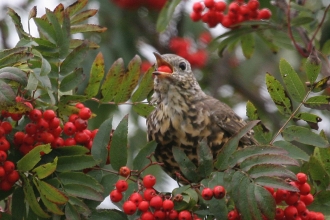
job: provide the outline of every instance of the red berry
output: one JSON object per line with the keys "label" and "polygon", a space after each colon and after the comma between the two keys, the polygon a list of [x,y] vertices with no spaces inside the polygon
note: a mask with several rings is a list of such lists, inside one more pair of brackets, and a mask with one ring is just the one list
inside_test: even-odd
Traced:
{"label": "red berry", "polygon": [[164,211],[169,211],[173,209],[174,208],[174,204],[172,200],[167,200],[169,199],[163,201],[163,207]]}
{"label": "red berry", "polygon": [[275,216],[275,220],[283,220],[284,216],[284,210],[280,208],[276,208]]}
{"label": "red berry", "polygon": [[144,191],[143,195],[145,200],[150,201],[155,195],[156,197],[156,192],[155,190],[151,188],[148,188]]}
{"label": "red berry", "polygon": [[29,118],[33,121],[35,122],[42,118],[42,112],[38,109],[34,109],[30,111],[29,114]]}
{"label": "red berry", "polygon": [[208,188],[204,188],[202,191],[202,194],[201,194],[204,200],[211,200],[213,196],[213,192],[212,189]]}
{"label": "red berry", "polygon": [[172,73],[172,69],[168,66],[164,66],[166,65],[162,66],[159,66],[157,69],[157,71],[162,72],[168,73]]}
{"label": "red berry", "polygon": [[258,19],[262,19],[266,20],[270,19],[270,18],[272,14],[270,10],[266,8],[260,10],[258,15]]}
{"label": "red berry", "polygon": [[9,122],[5,121],[4,121],[2,122],[1,123],[1,127],[4,129],[5,133],[5,134],[9,134],[12,130],[12,126]]}
{"label": "red berry", "polygon": [[233,25],[233,21],[231,19],[228,15],[225,15],[222,20],[221,23],[225,28],[229,28]]}
{"label": "red berry", "polygon": [[311,189],[310,185],[306,182],[304,183],[303,184],[299,186],[300,193],[301,195],[305,195],[309,194]]}
{"label": "red berry", "polygon": [[19,175],[18,171],[14,170],[12,172],[8,174],[6,178],[9,183],[13,184],[19,180]]}
{"label": "red berry", "polygon": [[90,137],[84,132],[83,131],[80,131],[76,132],[74,137],[77,143],[83,144],[88,142],[90,141]]}
{"label": "red berry", "polygon": [[94,139],[99,129],[94,129],[91,133],[91,139]]}
{"label": "red berry", "polygon": [[52,148],[56,148],[60,147],[65,146],[65,142],[64,142],[63,138],[59,137],[56,137],[52,143],[51,141],[51,146]]}
{"label": "red berry", "polygon": [[76,145],[76,142],[74,138],[66,138],[68,139],[64,140],[64,145],[62,146],[72,146]]}
{"label": "red berry", "polygon": [[174,220],[177,219],[178,215],[178,212],[176,210],[173,210],[169,211],[169,212],[167,216],[170,220]]}
{"label": "red berry", "polygon": [[154,196],[153,198],[151,198],[150,202],[150,206],[157,210],[160,209],[163,205],[163,199],[159,196],[158,195]]}
{"label": "red berry", "polygon": [[43,132],[42,135],[42,142],[45,143],[52,143],[55,139],[54,137],[51,133],[47,132]]}
{"label": "red berry", "polygon": [[223,1],[218,1],[220,2],[216,2],[214,7],[216,11],[222,12],[225,11],[225,10],[227,6],[225,2]]}
{"label": "red berry", "polygon": [[301,195],[300,198],[301,201],[305,203],[306,206],[310,205],[314,200],[314,199],[313,195],[309,193],[310,194],[305,195]]}
{"label": "red berry", "polygon": [[204,9],[203,5],[199,2],[195,2],[193,5],[193,11],[199,13],[203,11]]}
{"label": "red berry", "polygon": [[0,140],[0,150],[4,151],[8,151],[10,148],[10,144],[5,137],[1,137]]}
{"label": "red berry", "polygon": [[134,202],[137,207],[143,200],[142,196],[138,193],[136,192],[134,193],[132,193],[129,198],[130,201]]}
{"label": "red berry", "polygon": [[226,191],[224,187],[220,185],[218,185],[214,187],[213,190],[213,196],[217,199],[222,199],[225,195]]}
{"label": "red berry", "polygon": [[181,220],[191,220],[192,218],[192,216],[190,212],[185,210],[183,211],[181,211],[178,216],[178,219]]}
{"label": "red berry", "polygon": [[122,193],[117,190],[113,190],[112,192],[111,190],[110,197],[111,201],[113,202],[117,202],[121,201],[123,197]]}
{"label": "red berry", "polygon": [[289,192],[289,191],[281,189],[278,189],[276,192],[276,199],[280,201],[286,200],[288,197],[290,193]]}
{"label": "red berry", "polygon": [[[194,11],[190,13],[190,17],[192,21],[197,22],[198,21],[202,18],[202,14],[198,12],[197,12]],[[168,70],[166,70],[170,72],[169,73],[172,71]]]}
{"label": "red berry", "polygon": [[25,128],[25,132],[30,135],[33,135],[37,133],[37,125],[33,123],[29,123],[27,124],[26,124]]}
{"label": "red berry", "polygon": [[123,176],[124,177],[128,177],[130,175],[131,171],[127,166],[122,166],[124,167],[121,167],[119,171],[119,175]]}
{"label": "red berry", "polygon": [[292,220],[297,218],[298,216],[298,212],[296,207],[289,205],[291,206],[286,207],[284,210],[284,212],[286,219],[291,220],[292,218]]}
{"label": "red berry", "polygon": [[81,109],[85,107],[84,104],[80,103],[78,103],[74,106],[77,107],[79,109]]}
{"label": "red berry", "polygon": [[53,134],[54,137],[59,137],[60,136],[62,132],[62,129],[59,125],[57,128],[53,128],[49,129],[49,131],[52,135]]}
{"label": "red berry", "polygon": [[5,135],[5,131],[3,127],[0,126],[0,137],[4,136]]}
{"label": "red berry", "polygon": [[234,220],[238,219],[239,215],[236,209],[231,211],[230,211],[227,216],[227,219],[230,220]]}
{"label": "red berry", "polygon": [[129,201],[125,201],[123,205],[123,209],[124,213],[129,214],[127,215],[132,215],[136,212],[137,206],[132,201],[128,200]]}
{"label": "red berry", "polygon": [[296,176],[300,184],[301,183],[302,184],[307,182],[308,177],[307,176],[305,173],[297,173]]}
{"label": "red berry", "polygon": [[7,160],[9,161],[5,161],[3,164],[3,167],[6,173],[11,173],[14,169],[15,171],[15,164],[11,161]]}
{"label": "red berry", "polygon": [[120,192],[123,192],[127,190],[128,188],[128,183],[124,180],[118,180],[115,185],[116,189]]}
{"label": "red berry", "polygon": [[258,0],[249,0],[248,4],[247,2],[247,6],[248,6],[250,10],[257,10],[259,8],[260,4]]}
{"label": "red berry", "polygon": [[4,181],[3,179],[0,183],[0,190],[7,191],[9,191],[11,189],[13,184],[9,182],[9,181],[5,179]]}
{"label": "red berry", "polygon": [[69,117],[69,122],[75,123],[74,122],[78,117],[79,119],[79,115],[77,114],[71,114]]}
{"label": "red berry", "polygon": [[49,121],[53,120],[56,116],[56,112],[55,114],[54,110],[48,109],[50,110],[45,110],[43,113],[43,118],[48,121]]}
{"label": "red berry", "polygon": [[141,218],[141,220],[154,220],[154,216],[151,212],[147,211],[147,212],[142,213]]}
{"label": "red berry", "polygon": [[142,212],[146,212],[149,208],[149,202],[145,201],[141,201],[138,205],[138,209]]}
{"label": "red berry", "polygon": [[7,153],[4,151],[0,150],[0,162],[2,162],[6,161],[7,157]]}
{"label": "red berry", "polygon": [[60,119],[56,117],[51,120],[49,120],[49,128],[54,129],[58,127],[59,125],[60,127]]}
{"label": "red berry", "polygon": [[25,133],[23,132],[19,132],[21,131],[17,132],[14,134],[14,144],[19,145],[23,144],[24,139],[25,135]]}
{"label": "red berry", "polygon": [[306,211],[306,207],[305,203],[300,200],[298,201],[293,205],[297,208],[297,210],[299,215],[300,215]]}
{"label": "red berry", "polygon": [[207,8],[212,8],[213,7],[215,3],[214,0],[204,0],[204,3]]}
{"label": "red berry", "polygon": [[92,116],[92,113],[90,109],[86,107],[85,107],[81,109],[80,109],[79,113],[79,117],[82,119],[87,120]]}
{"label": "red berry", "polygon": [[75,120],[74,124],[75,126],[77,131],[82,131],[86,129],[88,125],[88,124],[87,120],[81,119],[83,118],[79,118]]}
{"label": "red berry", "polygon": [[1,165],[0,168],[0,179],[2,179],[5,175],[6,174],[5,170]]}
{"label": "red berry", "polygon": [[229,4],[228,8],[229,12],[231,12],[235,14],[237,14],[239,11],[240,7],[238,3],[234,2],[233,2]]}
{"label": "red berry", "polygon": [[64,126],[63,131],[66,135],[70,136],[72,135],[76,132],[76,128],[74,124],[71,122],[66,122]]}
{"label": "red berry", "polygon": [[294,205],[299,199],[300,197],[299,193],[295,192],[290,192],[289,197],[288,195],[287,199],[285,199],[286,204],[290,205]]}
{"label": "red berry", "polygon": [[37,125],[37,129],[40,131],[44,131],[48,130],[49,126],[49,123],[44,119],[42,118],[38,120],[36,124]]}
{"label": "red berry", "polygon": [[146,175],[143,179],[143,185],[147,188],[151,188],[155,185],[156,181],[156,180],[155,176],[151,175]]}
{"label": "red berry", "polygon": [[10,113],[10,117],[15,121],[19,121],[22,117],[22,114],[18,113]]}
{"label": "red berry", "polygon": [[154,216],[155,220],[165,220],[166,216],[166,213],[162,210],[157,210],[154,212]]}

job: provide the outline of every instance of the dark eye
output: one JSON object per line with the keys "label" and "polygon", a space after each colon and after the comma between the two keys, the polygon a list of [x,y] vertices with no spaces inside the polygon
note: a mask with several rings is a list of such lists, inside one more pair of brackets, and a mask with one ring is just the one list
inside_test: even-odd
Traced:
{"label": "dark eye", "polygon": [[182,70],[186,70],[186,63],[185,62],[181,62],[180,64],[179,62],[179,68]]}

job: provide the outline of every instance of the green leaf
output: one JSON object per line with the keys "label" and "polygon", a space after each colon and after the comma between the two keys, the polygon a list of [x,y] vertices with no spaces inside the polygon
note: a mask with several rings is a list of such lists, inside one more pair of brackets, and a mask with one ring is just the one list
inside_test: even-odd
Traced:
{"label": "green leaf", "polygon": [[330,96],[321,95],[319,96],[315,96],[308,99],[304,104],[305,106],[309,108],[322,110],[326,110],[330,111],[330,104],[329,106],[330,100]]}
{"label": "green leaf", "polygon": [[55,35],[55,40],[57,45],[60,46],[64,44],[65,41],[66,43],[67,47],[68,46],[69,38],[66,38],[69,36],[64,36],[62,30],[62,28],[59,21],[53,12],[52,12],[48,9],[46,9],[46,14],[47,18],[51,25],[54,29]]}
{"label": "green leaf", "polygon": [[292,19],[290,24],[291,26],[292,27],[301,26],[305,24],[308,24],[314,21],[315,19],[312,17],[308,17],[304,16],[304,17],[299,16],[297,17],[296,17]]}
{"label": "green leaf", "polygon": [[211,149],[204,141],[200,143],[197,148],[198,164],[197,174],[200,178],[204,178],[209,176],[213,170],[213,155]]}
{"label": "green leaf", "polygon": [[249,33],[251,34],[246,34],[242,36],[241,37],[241,45],[243,53],[246,59],[250,59],[253,54],[255,47],[255,40],[253,34],[254,33]]}
{"label": "green leaf", "polygon": [[313,132],[309,129],[299,126],[290,126],[285,128],[282,132],[282,134],[283,138],[287,141],[296,141],[305,144],[324,148],[329,147],[329,142],[319,135]]}
{"label": "green leaf", "polygon": [[80,68],[75,69],[75,70],[64,77],[61,82],[60,85],[59,89],[63,92],[66,92],[74,89],[84,80],[85,76],[85,74],[83,74],[83,70],[84,69]]}
{"label": "green leaf", "polygon": [[110,220],[108,219],[115,220],[128,220],[127,215],[120,211],[116,210],[107,210],[97,209],[92,212],[91,216],[89,216],[89,220]]}
{"label": "green leaf", "polygon": [[213,214],[216,219],[227,219],[228,208],[227,210],[227,208],[225,199],[218,199],[213,198],[210,200],[205,202],[208,206],[209,210],[210,211],[212,215]]}
{"label": "green leaf", "polygon": [[321,161],[316,158],[315,156],[311,156],[310,158],[309,165],[309,172],[311,176],[312,179],[320,190],[326,190],[329,185],[330,181],[330,177]]}
{"label": "green leaf", "polygon": [[65,215],[66,219],[71,220],[71,219],[74,220],[72,219],[80,220],[81,218],[80,219],[80,214],[74,206],[69,203],[67,205],[66,203],[65,210]]}
{"label": "green leaf", "polygon": [[115,174],[108,174],[103,176],[101,181],[100,182],[101,185],[103,186],[104,190],[103,196],[105,197],[109,195],[109,194],[113,189],[115,187],[113,187],[118,180],[119,178],[119,176]]}
{"label": "green leaf", "polygon": [[279,48],[274,42],[274,39],[271,37],[265,35],[264,32],[257,32],[257,34],[262,40],[269,48],[275,55],[278,52]]}
{"label": "green leaf", "polygon": [[133,169],[136,170],[140,170],[145,167],[145,166],[149,164],[150,160],[146,158],[148,157],[146,156],[150,156],[155,150],[157,146],[157,143],[154,141],[150,141],[152,142],[149,142],[140,150],[136,156],[133,161]]}
{"label": "green leaf", "polygon": [[54,149],[54,152],[58,152],[60,155],[67,156],[80,155],[84,155],[90,151],[85,147],[83,146],[66,146],[64,147]]}
{"label": "green leaf", "polygon": [[314,54],[310,54],[306,61],[305,66],[306,74],[310,83],[312,84],[316,81],[317,77],[319,74],[321,70],[321,62],[319,58]]}
{"label": "green leaf", "polygon": [[38,192],[39,190],[41,200],[47,209],[49,211],[57,215],[64,215],[63,211],[58,207],[58,205],[48,200],[38,187],[37,185]]}
{"label": "green leaf", "polygon": [[157,32],[161,32],[165,31],[166,28],[170,21],[173,17],[174,11],[176,7],[181,1],[182,0],[174,0],[172,1],[167,1],[163,8],[162,9],[158,17],[156,24],[156,28]]}
{"label": "green leaf", "polygon": [[71,26],[71,34],[81,33],[92,32],[102,33],[106,31],[107,29],[106,27],[98,26],[100,25],[90,24],[82,24],[80,25],[75,25]]}
{"label": "green leaf", "polygon": [[298,75],[292,67],[286,60],[282,58],[280,61],[280,65],[279,66],[282,78],[288,92],[292,98],[294,100],[298,102],[302,102],[306,94],[305,88]]}
{"label": "green leaf", "polygon": [[312,92],[319,92],[325,90],[327,87],[328,89],[328,82],[330,78],[330,76],[328,76],[324,78],[317,82],[312,85]]}
{"label": "green leaf", "polygon": [[[0,59],[1,59],[12,54],[23,52],[28,52],[28,48],[26,47],[15,47],[13,48],[0,50]],[[9,68],[8,66],[7,68]]]}
{"label": "green leaf", "polygon": [[30,37],[30,35],[25,32],[23,28],[23,25],[22,25],[20,16],[12,9],[8,7],[8,12],[7,12],[8,14],[11,18],[15,26],[16,30],[16,31],[18,34],[19,38],[23,38],[24,36],[26,37]]}
{"label": "green leaf", "polygon": [[86,20],[89,18],[94,16],[98,11],[99,10],[94,9],[90,9],[79,13],[75,15],[71,18],[71,24],[75,24]]}
{"label": "green leaf", "polygon": [[292,112],[292,105],[291,101],[283,87],[278,80],[276,80],[273,76],[268,73],[266,75],[266,83],[268,91],[270,95],[276,106],[281,114],[286,115],[290,115]]}
{"label": "green leaf", "polygon": [[224,173],[222,172],[213,172],[210,177],[210,181],[208,183],[208,187],[212,188],[216,186],[217,185],[224,185]]}
{"label": "green leaf", "polygon": [[309,159],[309,155],[304,151],[289,142],[285,141],[275,141],[273,145],[277,147],[283,148],[284,149],[289,153],[288,156],[292,158],[301,160],[306,161],[310,160]]}
{"label": "green leaf", "polygon": [[138,103],[136,104],[134,104],[132,108],[137,114],[141,116],[146,117],[155,109],[154,106],[148,104]]}
{"label": "green leaf", "polygon": [[68,13],[64,12],[63,15],[62,29],[61,32],[62,32],[61,37],[61,43],[59,46],[59,57],[63,59],[68,55],[70,47],[70,42],[71,37],[70,28],[70,19]]}
{"label": "green leaf", "polygon": [[114,132],[113,135],[112,139],[109,153],[111,166],[114,168],[112,169],[119,170],[121,166],[125,166],[127,162],[127,157],[128,139],[127,141],[128,135],[128,115],[126,115],[120,122]]}
{"label": "green leaf", "polygon": [[76,39],[71,39],[70,42],[69,48],[72,49],[73,49],[79,46],[83,43],[86,42],[89,49],[97,49],[99,48],[99,44],[98,46],[97,44],[93,42],[88,40]]}
{"label": "green leaf", "polygon": [[312,129],[314,129],[318,130],[319,126],[318,128],[318,123],[322,121],[322,119],[318,116],[317,115],[305,112],[304,112],[297,114],[294,118],[294,119],[303,120],[307,122]]}
{"label": "green leaf", "polygon": [[275,212],[276,204],[274,199],[272,195],[263,187],[256,185],[255,184],[254,190],[254,194],[255,198],[258,208],[264,216],[266,216],[267,219],[274,219],[275,217]]}
{"label": "green leaf", "polygon": [[252,122],[248,122],[246,126],[245,126],[226,143],[221,150],[217,157],[217,159],[214,164],[215,167],[220,170],[224,170],[228,168],[229,164],[229,159],[231,154],[232,155],[234,153],[238,146],[239,142],[239,140],[255,126],[259,121],[250,121]]}
{"label": "green leaf", "polygon": [[120,58],[113,63],[106,76],[105,80],[102,85],[101,88],[102,97],[101,101],[106,102],[113,101],[120,87],[120,81],[121,83],[123,76],[124,78],[125,70],[124,63],[122,58]]}
{"label": "green leaf", "polygon": [[130,98],[131,94],[136,87],[138,83],[138,81],[140,74],[141,59],[140,57],[136,55],[130,62],[128,65],[128,70],[123,76],[122,80],[120,81],[120,85],[119,89],[116,94],[114,101],[116,103],[124,102],[128,100]]}
{"label": "green leaf", "polygon": [[33,173],[36,173],[37,177],[40,179],[46,178],[47,177],[53,173],[56,169],[57,163],[58,158],[56,157],[55,157],[53,162],[42,164],[32,170]]}
{"label": "green leaf", "polygon": [[14,67],[5,67],[0,69],[0,79],[3,79],[17,82],[23,86],[26,86],[27,84],[27,74],[18,68]]}
{"label": "green leaf", "polygon": [[264,155],[257,155],[249,157],[242,162],[240,166],[240,168],[246,171],[250,170],[253,166],[263,164],[270,164],[285,165],[289,165],[298,166],[299,164],[296,160],[284,155],[272,154],[268,154]]}
{"label": "green leaf", "polygon": [[19,171],[24,172],[32,170],[35,165],[41,160],[41,152],[47,154],[52,151],[51,150],[50,144],[45,144],[47,145],[40,145],[35,147],[27,154],[17,162],[17,167]]}
{"label": "green leaf", "polygon": [[[246,204],[243,198],[242,204],[243,203],[245,203],[244,206],[248,208],[245,209],[249,210],[251,217],[253,216],[254,220],[255,219],[261,220],[262,219],[261,210],[258,209],[258,204],[255,199],[255,195],[256,185],[249,183],[251,184],[248,184],[247,190],[246,192],[247,202]],[[260,202],[262,203],[262,197]],[[246,182],[248,183],[248,181],[244,181]]]}
{"label": "green leaf", "polygon": [[36,185],[39,191],[45,198],[53,203],[59,204],[60,205],[64,204],[68,201],[68,197],[62,192],[58,189],[51,185],[43,181],[34,178],[35,185]]}
{"label": "green leaf", "polygon": [[91,155],[75,155],[73,156],[64,156],[58,157],[58,163],[56,171],[61,172],[69,171],[74,170],[81,170],[86,168],[90,168],[96,165],[97,165],[97,163]]}
{"label": "green leaf", "polygon": [[100,87],[101,80],[103,79],[104,73],[104,61],[103,54],[100,52],[99,52],[94,61],[91,68],[89,81],[84,93],[88,98],[93,97],[97,95]]}
{"label": "green leaf", "polygon": [[40,217],[45,218],[50,218],[50,217],[41,207],[34,193],[33,187],[31,185],[29,180],[25,177],[23,177],[24,181],[23,190],[24,191],[25,199],[29,205],[31,209],[34,213]]}
{"label": "green leaf", "polygon": [[[246,197],[251,196],[248,194],[248,190],[250,183],[250,182],[249,178],[245,175],[238,171],[233,176],[233,181],[237,182],[238,183],[233,186],[233,191],[230,195],[233,197],[236,207],[241,215],[242,216],[247,219],[252,219],[252,213],[250,212],[250,208],[248,204],[248,198]],[[239,175],[236,174],[239,173]],[[233,195],[236,194],[235,196]],[[258,219],[260,218],[255,218]]]}
{"label": "green leaf", "polygon": [[41,38],[44,38],[48,40],[52,43],[56,44],[56,31],[54,29],[53,25],[51,25],[48,21],[41,18],[33,18],[33,19],[35,23],[38,28],[39,33],[41,36]]}
{"label": "green leaf", "polygon": [[150,67],[146,73],[143,76],[137,89],[133,94],[131,98],[132,102],[137,102],[145,100],[153,89],[153,79],[152,74],[153,76],[154,67]]}
{"label": "green leaf", "polygon": [[196,172],[197,170],[197,169],[194,163],[190,160],[182,149],[176,146],[173,146],[172,149],[173,155],[175,160],[179,165],[181,171],[184,176],[189,180],[193,182],[197,182],[199,179],[199,177]]}
{"label": "green leaf", "polygon": [[83,202],[83,200],[76,198],[78,197],[68,196],[69,198],[69,200],[67,204],[71,204],[72,205],[76,208],[77,208],[78,211],[84,215],[89,215],[91,211],[90,210],[88,206]]}
{"label": "green leaf", "polygon": [[109,143],[110,139],[110,135],[112,131],[112,118],[108,118],[101,124],[97,133],[93,141],[91,152],[92,155],[96,161],[100,161],[99,166],[102,167],[106,164],[107,158],[109,154],[108,151],[107,147]]}
{"label": "green leaf", "polygon": [[65,76],[74,70],[82,63],[89,48],[88,49],[88,45],[86,41],[83,42],[85,43],[83,43],[72,51],[61,64],[60,69],[60,74],[64,76]]}
{"label": "green leaf", "polygon": [[24,200],[24,192],[22,187],[17,187],[19,188],[16,188],[12,195],[12,201],[11,208],[12,218],[10,219],[24,219],[26,215],[26,206]]}
{"label": "green leaf", "polygon": [[21,63],[26,61],[32,58],[33,58],[33,54],[29,52],[16,52],[18,53],[13,53],[0,59],[0,68],[8,67],[9,66],[13,66],[17,64],[17,63]]}
{"label": "green leaf", "polygon": [[328,148],[315,148],[314,151],[314,155],[322,164],[329,175],[330,175],[330,152]]}
{"label": "green leaf", "polygon": [[252,178],[256,178],[264,176],[272,177],[289,178],[293,180],[297,179],[296,178],[296,175],[291,171],[286,168],[280,164],[257,164],[249,169],[248,172],[248,173]]}
{"label": "green leaf", "polygon": [[91,200],[96,201],[103,201],[104,198],[103,198],[102,194],[93,189],[93,188],[82,185],[76,184],[67,184],[63,186],[63,187],[66,193],[77,197]]}
{"label": "green leaf", "polygon": [[283,189],[294,192],[298,192],[299,190],[295,187],[293,186],[288,182],[283,179],[276,177],[265,176],[261,176],[255,179],[254,180],[255,183],[260,185],[262,186],[266,186],[279,189]]}
{"label": "green leaf", "polygon": [[324,44],[323,43],[321,53],[325,55],[329,55],[330,53],[330,39],[326,40]]}
{"label": "green leaf", "polygon": [[2,109],[5,109],[6,106],[14,105],[15,102],[14,101],[16,97],[16,93],[12,90],[11,86],[1,80],[0,81],[0,107],[1,105]]}
{"label": "green leaf", "polygon": [[72,4],[68,6],[65,10],[65,12],[69,14],[71,16],[73,16],[75,14],[87,5],[88,1],[89,0],[78,0],[76,1]]}
{"label": "green leaf", "polygon": [[77,184],[87,186],[94,189],[94,190],[98,192],[102,192],[104,191],[103,187],[96,179],[92,177],[87,174],[80,172],[63,172],[58,175],[58,177],[63,185],[72,184]]}
{"label": "green leaf", "polygon": [[313,203],[308,206],[308,209],[311,210],[321,212],[326,216],[329,216],[330,214],[329,203],[330,205],[330,191],[328,190],[326,191],[321,191],[317,193],[314,195],[314,199]]}

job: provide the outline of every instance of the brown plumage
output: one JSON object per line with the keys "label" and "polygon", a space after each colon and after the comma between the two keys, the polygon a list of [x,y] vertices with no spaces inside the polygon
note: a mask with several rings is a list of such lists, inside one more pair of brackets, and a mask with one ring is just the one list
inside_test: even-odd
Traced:
{"label": "brown plumage", "polygon": [[[173,156],[172,147],[177,146],[184,150],[191,161],[198,167],[197,153],[196,149],[200,141],[205,140],[212,151],[214,160],[222,146],[246,124],[230,107],[216,99],[205,94],[201,89],[191,69],[189,62],[182,57],[172,54],[168,54],[160,55],[155,53],[157,62],[156,67],[154,85],[154,93],[151,101],[157,106],[147,119],[148,140],[155,140],[158,144],[155,153],[155,157],[158,162],[164,163],[163,169],[170,175],[175,178],[174,173],[181,171]],[[250,134],[248,134],[240,140],[240,145],[250,145],[257,143]],[[161,66],[168,66],[172,71],[172,73],[162,72],[156,69]]]}

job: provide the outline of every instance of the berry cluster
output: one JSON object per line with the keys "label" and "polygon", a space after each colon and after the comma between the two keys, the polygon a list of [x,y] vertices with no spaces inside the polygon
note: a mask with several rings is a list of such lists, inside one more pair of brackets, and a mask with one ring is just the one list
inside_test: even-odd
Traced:
{"label": "berry cluster", "polygon": [[[227,6],[226,2],[222,1],[209,0],[205,0],[202,2],[196,2],[193,6],[193,10],[190,15],[191,19],[196,22],[200,20],[207,24],[210,28],[215,27],[218,23],[227,28],[232,28],[236,25],[242,22],[250,20],[268,20],[271,16],[271,12],[268,8],[259,9],[260,4],[258,0],[249,0],[248,3],[244,3],[244,0],[236,0],[232,2]],[[224,13],[227,11],[227,14]]]}
{"label": "berry cluster", "polygon": [[10,123],[6,121],[0,121],[0,190],[5,191],[7,191],[11,189],[15,182],[19,180],[19,174],[16,169],[15,165],[12,161],[8,160],[7,159],[7,155],[8,151],[10,148],[10,144],[7,139],[6,136],[7,135],[12,131],[12,127]]}
{"label": "berry cluster", "polygon": [[124,9],[136,9],[142,6],[146,7],[147,8],[157,10],[161,10],[164,5],[165,5],[166,1],[166,0],[128,0],[112,0],[115,4]]}
{"label": "berry cluster", "polygon": [[[277,206],[276,211],[275,220],[324,220],[325,218],[323,214],[319,212],[309,211],[306,206],[310,205],[313,202],[314,198],[310,192],[311,188],[307,181],[307,175],[304,173],[299,173],[295,176],[297,176],[297,181],[291,181],[290,184],[295,187],[300,191],[298,192],[290,191],[282,189],[277,189],[276,191],[270,187],[265,187],[273,196],[276,202]],[[240,216],[236,209],[234,209],[228,213],[228,220],[239,220]]]}
{"label": "berry cluster", "polygon": [[[93,131],[87,129],[88,124],[88,120],[92,114],[91,110],[80,103],[76,104],[76,106],[79,110],[79,114],[70,114],[69,121],[64,124],[63,129],[61,126],[61,120],[57,116],[55,111],[50,109],[43,111],[39,109],[32,109],[27,115],[30,122],[25,125],[24,131],[19,131],[14,134],[14,143],[22,154],[26,154],[36,146],[43,144],[51,144],[51,148],[56,148],[64,146],[70,146],[79,144],[85,146],[90,150],[92,146],[93,140],[97,132],[97,129]],[[66,136],[64,138],[63,132]]]}
{"label": "berry cluster", "polygon": [[225,196],[226,192],[224,187],[220,185],[218,185],[213,188],[214,189],[209,188],[205,188],[202,190],[202,194],[201,194],[204,200],[211,200],[213,197],[217,199],[221,199]]}
{"label": "berry cluster", "polygon": [[189,38],[175,37],[172,38],[169,43],[169,48],[176,54],[184,58],[189,61],[192,66],[197,68],[201,68],[205,66],[207,61],[207,52],[205,49],[205,45],[206,41],[210,41],[211,37],[209,33],[207,37],[205,33],[201,35],[197,43],[198,44],[193,44],[191,40]]}

